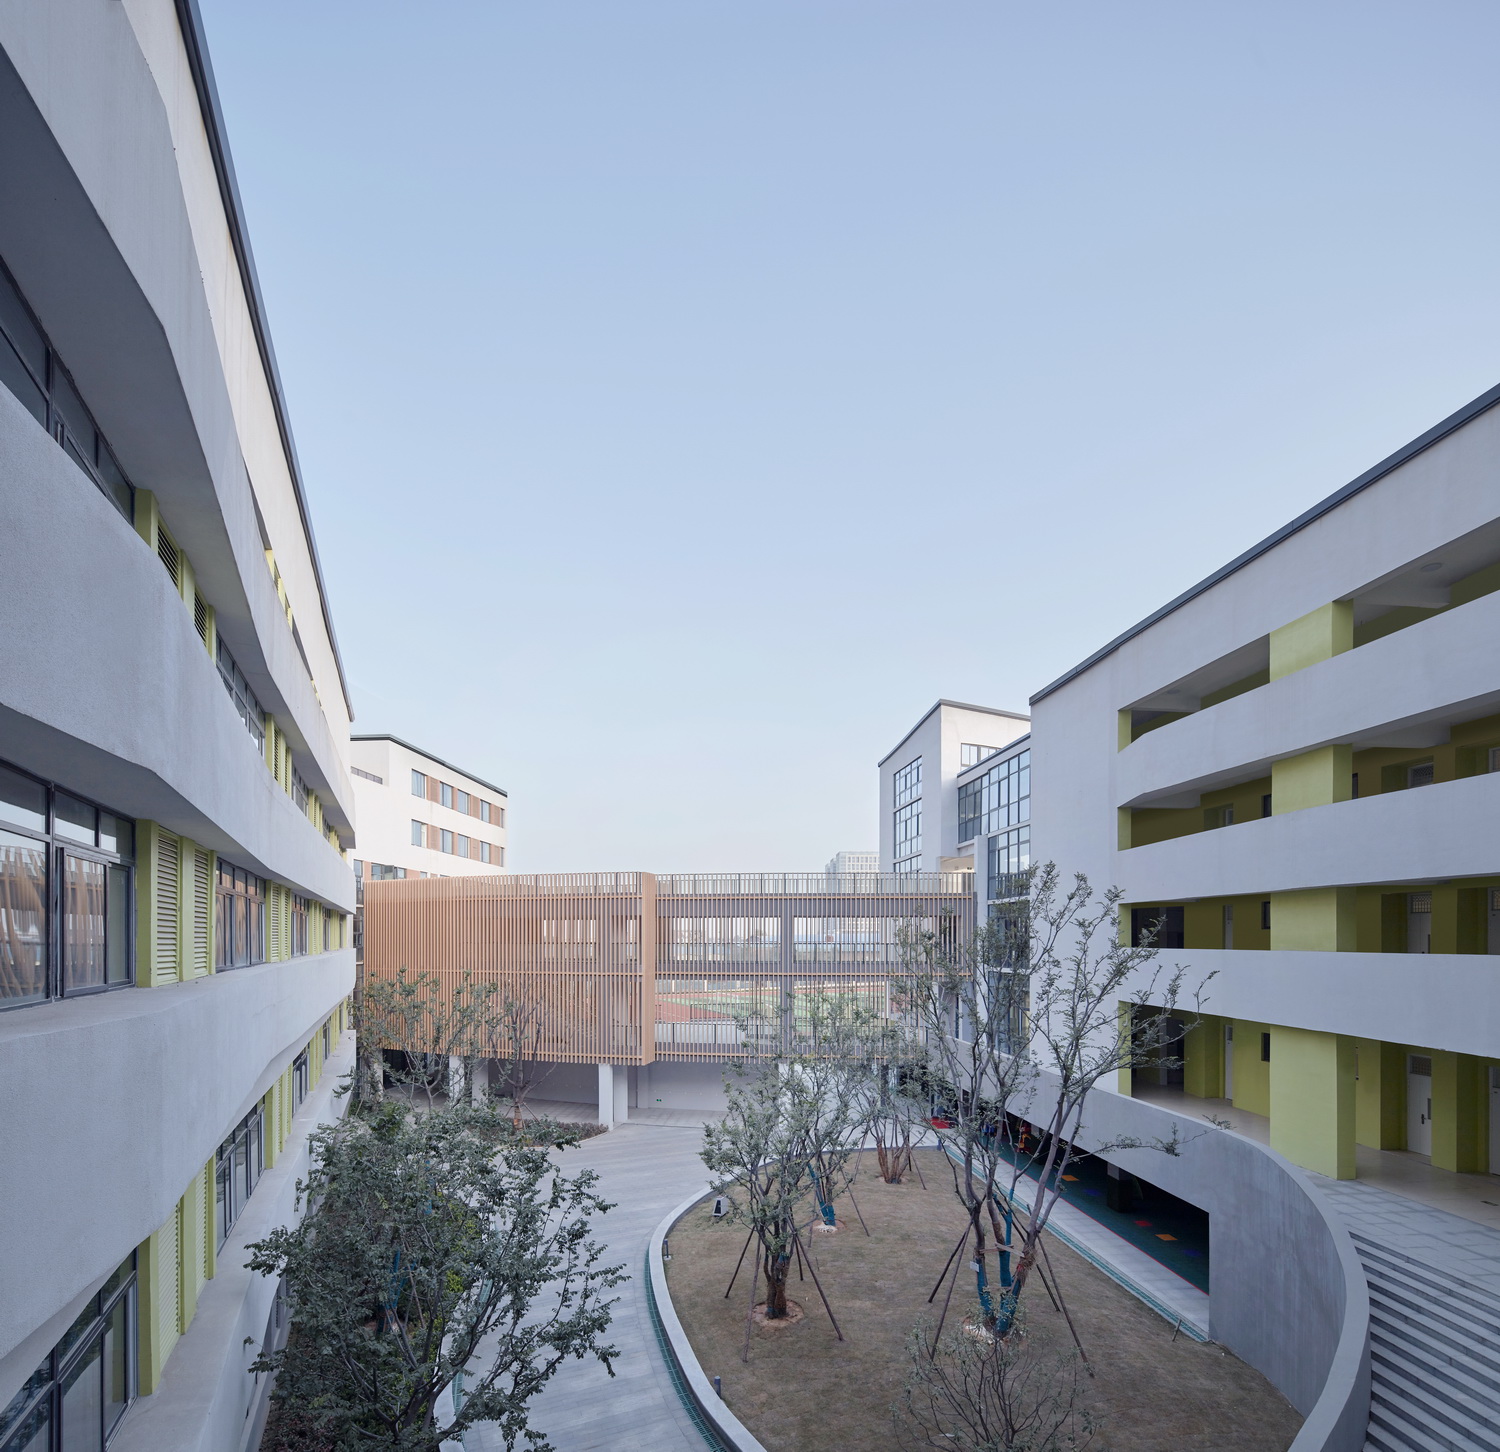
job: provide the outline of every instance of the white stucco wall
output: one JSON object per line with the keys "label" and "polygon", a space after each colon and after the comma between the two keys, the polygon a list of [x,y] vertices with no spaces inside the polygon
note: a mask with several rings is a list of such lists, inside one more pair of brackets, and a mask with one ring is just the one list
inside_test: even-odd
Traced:
{"label": "white stucco wall", "polygon": [[[1446,725],[1500,711],[1500,595],[1486,596],[1158,728],[1119,750],[1117,712],[1303,615],[1421,562],[1433,562],[1500,516],[1495,480],[1500,455],[1500,410],[1474,419],[1121,645],[1082,673],[1033,701],[1033,838],[1035,859],[1086,872],[1097,886],[1120,885],[1130,901],[1176,902],[1335,885],[1397,883],[1500,874],[1500,774],[1295,811],[1123,851],[1118,850],[1117,808],[1162,802],[1191,804],[1197,792],[1267,773],[1271,762],[1330,743],[1418,746],[1446,741]],[[1164,955],[1216,973],[1205,1008],[1212,1013],[1488,1055],[1500,1050],[1489,956],[1395,958],[1381,953],[1196,952]]]}
{"label": "white stucco wall", "polygon": [[[452,876],[493,874],[511,869],[508,853],[509,799],[500,789],[388,738],[357,738],[350,743],[351,764],[383,778],[379,784],[355,775],[353,784],[358,822],[355,856],[362,861],[401,867],[409,872]],[[491,803],[491,823],[413,795],[411,781],[413,769]],[[411,823],[415,820],[492,844],[491,864],[411,843]]]}

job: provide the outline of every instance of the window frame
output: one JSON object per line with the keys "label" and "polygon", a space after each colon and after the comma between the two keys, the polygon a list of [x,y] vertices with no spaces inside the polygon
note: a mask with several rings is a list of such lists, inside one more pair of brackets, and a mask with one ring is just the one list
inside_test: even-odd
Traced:
{"label": "window frame", "polygon": [[[0,1447],[6,1452],[22,1452],[43,1431],[48,1447],[64,1446],[66,1393],[72,1376],[97,1353],[99,1362],[99,1446],[105,1447],[139,1394],[139,1263],[134,1250],[92,1295],[93,1313],[81,1331],[78,1327],[90,1310],[87,1306],[5,1407],[0,1407]],[[109,1381],[110,1361],[106,1354],[106,1341],[116,1311],[125,1307],[125,1397],[112,1424],[106,1425],[109,1409]],[[28,1429],[27,1422],[41,1412],[47,1420]]]}
{"label": "window frame", "polygon": [[[43,859],[42,913],[45,933],[41,996],[15,1000],[0,999],[0,1013],[67,999],[75,999],[134,987],[136,972],[135,914],[136,820],[8,761],[0,761],[4,769],[42,789],[44,801],[42,829],[6,816],[7,804],[0,800],[0,831],[38,843]],[[68,946],[66,887],[68,857],[101,865],[104,870],[104,982],[75,985],[68,984],[65,958]],[[115,891],[111,869],[120,869],[125,875],[122,909],[124,917],[123,942],[126,959],[123,976],[111,981],[108,957],[111,935],[111,906]],[[58,833],[58,797],[67,798],[93,810],[93,844]],[[102,818],[107,816],[129,828],[130,854],[101,847]]]}

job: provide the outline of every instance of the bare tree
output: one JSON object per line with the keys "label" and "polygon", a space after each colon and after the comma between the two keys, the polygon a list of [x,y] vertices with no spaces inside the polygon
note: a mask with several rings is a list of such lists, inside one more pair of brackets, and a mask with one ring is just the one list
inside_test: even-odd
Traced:
{"label": "bare tree", "polygon": [[[813,1219],[823,1218],[848,1186],[865,1127],[862,1076],[846,1054],[865,1011],[847,999],[816,994],[801,1012],[792,1048],[737,1067],[726,1078],[727,1111],[722,1121],[706,1125],[702,1159],[713,1177],[713,1191],[726,1197],[732,1218],[748,1226],[747,1241],[759,1244],[751,1279],[750,1313],[760,1275],[766,1279],[766,1315],[771,1321],[787,1317],[787,1281],[795,1257],[803,1255],[802,1234]],[[838,1336],[843,1338],[812,1267],[808,1264]],[[749,1316],[743,1358],[748,1360]]]}
{"label": "bare tree", "polygon": [[903,1440],[908,1446],[947,1449],[951,1452],[1079,1452],[1091,1443],[1097,1426],[1086,1404],[1081,1357],[1042,1350],[1033,1339],[1016,1333],[1004,1338],[975,1331],[973,1317],[963,1329],[952,1329],[931,1347],[927,1327],[915,1327],[907,1343],[907,1377],[893,1412]]}
{"label": "bare tree", "polygon": [[[1015,898],[963,945],[929,932],[908,937],[897,997],[909,1031],[910,1060],[902,1077],[906,1092],[931,1112],[931,1124],[950,1160],[954,1189],[969,1222],[949,1261],[956,1281],[968,1250],[984,1324],[1003,1337],[1033,1269],[1047,1277],[1043,1234],[1074,1158],[1090,1092],[1121,1070],[1168,1064],[1182,1032],[1183,970],[1158,968],[1153,942],[1124,943],[1118,931],[1120,889],[1096,894],[1081,873],[1066,890],[1051,863],[1024,875]],[[1096,1146],[1095,1153],[1142,1147],[1176,1155],[1180,1143],[1175,1139],[1119,1139]],[[1127,992],[1145,1005],[1122,1024],[1119,1003]],[[1060,1292],[1050,1283],[1047,1289],[1061,1307]]]}

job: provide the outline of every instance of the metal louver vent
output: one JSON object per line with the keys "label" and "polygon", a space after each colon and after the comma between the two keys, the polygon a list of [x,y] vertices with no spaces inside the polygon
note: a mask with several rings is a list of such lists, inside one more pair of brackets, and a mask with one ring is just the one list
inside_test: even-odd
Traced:
{"label": "metal louver vent", "polygon": [[158,525],[157,534],[157,552],[175,586],[181,588],[181,560],[177,548],[166,530]]}
{"label": "metal louver vent", "polygon": [[153,975],[158,981],[170,981],[178,978],[179,962],[179,840],[170,834],[161,832],[157,842],[156,859],[155,909],[156,936]]}
{"label": "metal louver vent", "polygon": [[1409,894],[1409,911],[1413,913],[1432,913],[1432,897],[1430,892]]}
{"label": "metal louver vent", "polygon": [[194,623],[198,634],[206,645],[208,641],[208,608],[202,597],[194,591]]}
{"label": "metal louver vent", "polygon": [[210,931],[213,894],[213,879],[211,853],[201,848],[195,848],[193,864],[193,911],[191,927],[191,958],[190,969],[194,976],[206,976],[210,970]]}

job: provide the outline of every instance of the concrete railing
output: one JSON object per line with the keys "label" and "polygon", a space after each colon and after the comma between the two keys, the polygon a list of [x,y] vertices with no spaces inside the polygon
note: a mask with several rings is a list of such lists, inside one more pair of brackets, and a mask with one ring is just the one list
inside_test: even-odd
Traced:
{"label": "concrete railing", "polygon": [[664,1243],[675,1223],[709,1193],[706,1185],[668,1213],[653,1231],[647,1248],[646,1287],[649,1308],[670,1370],[691,1416],[707,1436],[729,1452],[766,1452],[763,1446],[727,1407],[702,1369],[676,1313],[668,1286],[663,1257]]}
{"label": "concrete railing", "polygon": [[1210,1333],[1214,1340],[1260,1371],[1306,1419],[1290,1452],[1362,1452],[1368,1415],[1370,1376],[1368,1288],[1352,1240],[1333,1209],[1305,1173],[1268,1147],[1195,1118],[1121,1095],[1097,1091],[1090,1098],[1079,1143],[1083,1149],[1125,1139],[1182,1141],[1176,1155],[1148,1149],[1110,1152],[1109,1160],[1209,1213],[1211,1244]]}

